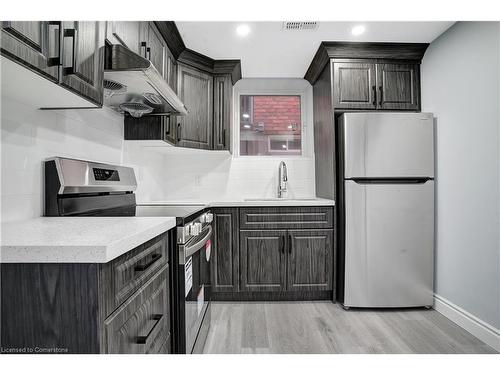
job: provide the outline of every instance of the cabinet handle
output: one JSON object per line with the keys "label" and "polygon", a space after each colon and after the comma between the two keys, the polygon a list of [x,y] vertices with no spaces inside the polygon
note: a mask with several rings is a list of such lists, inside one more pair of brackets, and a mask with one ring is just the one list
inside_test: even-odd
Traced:
{"label": "cabinet handle", "polygon": [[153,314],[152,319],[155,322],[151,328],[146,335],[138,335],[137,338],[137,344],[145,344],[149,341],[148,340],[159,324],[162,320],[163,316],[163,314]]}
{"label": "cabinet handle", "polygon": [[151,60],[151,48],[149,47],[147,47],[146,50],[147,59],[150,60]]}
{"label": "cabinet handle", "polygon": [[139,264],[134,267],[134,271],[137,272],[143,272],[153,265],[155,262],[161,258],[161,254],[156,253],[152,255],[150,261],[147,262],[142,264]]}
{"label": "cabinet handle", "polygon": [[376,106],[377,104],[377,93],[376,86],[374,85],[372,86],[373,94],[373,106]]}
{"label": "cabinet handle", "polygon": [[71,38],[72,40],[72,53],[71,66],[69,67],[65,67],[64,70],[64,74],[69,75],[75,74],[76,64],[76,48],[77,34],[77,30],[75,29],[64,29],[64,38]]}
{"label": "cabinet handle", "polygon": [[381,86],[379,86],[380,98],[379,105],[382,106],[383,104],[383,87]]}
{"label": "cabinet handle", "polygon": [[226,129],[222,129],[222,142],[224,149],[226,146]]}
{"label": "cabinet handle", "polygon": [[48,35],[49,33],[48,40],[48,52],[50,53],[51,30],[51,28],[55,27],[57,31],[57,56],[55,57],[49,57],[47,63],[47,67],[59,66],[62,64],[61,61],[61,50],[60,35],[62,22],[60,21],[49,21],[48,24]]}
{"label": "cabinet handle", "polygon": [[177,141],[180,142],[181,140],[181,123],[178,123],[177,126]]}
{"label": "cabinet handle", "polygon": [[283,235],[281,235],[279,241],[280,250],[284,255],[285,251],[285,236]]}
{"label": "cabinet handle", "polygon": [[145,59],[146,58],[147,48],[147,43],[145,42],[141,42],[140,47],[141,45],[141,52],[143,48],[144,49],[144,53],[143,51],[142,55]]}
{"label": "cabinet handle", "polygon": [[288,236],[288,249],[290,255],[292,252],[292,237],[289,233]]}

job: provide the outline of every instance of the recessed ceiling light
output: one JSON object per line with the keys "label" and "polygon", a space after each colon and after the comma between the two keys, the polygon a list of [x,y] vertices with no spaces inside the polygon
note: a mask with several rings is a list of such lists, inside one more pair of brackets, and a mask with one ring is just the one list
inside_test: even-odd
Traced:
{"label": "recessed ceiling light", "polygon": [[236,32],[240,37],[244,37],[248,35],[250,32],[250,27],[246,24],[241,24],[236,28]]}
{"label": "recessed ceiling light", "polygon": [[251,116],[247,113],[245,113],[241,116],[244,118],[248,118]]}
{"label": "recessed ceiling light", "polygon": [[248,129],[252,128],[251,127],[251,125],[246,124],[242,126],[245,128]]}
{"label": "recessed ceiling light", "polygon": [[353,35],[357,36],[363,34],[365,31],[365,26],[361,25],[356,25],[358,26],[353,27],[351,31]]}

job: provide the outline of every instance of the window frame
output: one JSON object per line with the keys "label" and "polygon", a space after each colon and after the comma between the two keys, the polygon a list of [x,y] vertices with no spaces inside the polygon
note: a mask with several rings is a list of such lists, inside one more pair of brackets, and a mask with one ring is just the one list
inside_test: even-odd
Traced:
{"label": "window frame", "polygon": [[[308,93],[306,89],[294,88],[263,88],[254,88],[250,89],[242,88],[238,90],[234,90],[233,100],[234,106],[233,122],[234,126],[233,137],[233,157],[244,159],[260,158],[271,159],[278,159],[282,158],[293,159],[305,159],[311,157],[311,147],[307,136],[308,130]],[[300,96],[301,120],[301,155],[288,154],[286,153],[274,155],[240,155],[240,109],[241,97],[246,95],[259,96]]]}

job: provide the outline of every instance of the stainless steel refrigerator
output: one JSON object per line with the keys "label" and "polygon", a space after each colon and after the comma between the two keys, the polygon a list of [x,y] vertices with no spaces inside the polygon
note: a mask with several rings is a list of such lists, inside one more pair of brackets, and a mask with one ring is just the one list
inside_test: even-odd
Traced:
{"label": "stainless steel refrigerator", "polygon": [[428,113],[346,113],[339,118],[339,126],[343,151],[341,163],[344,223],[343,228],[344,254],[343,306],[348,307],[398,307],[431,306],[433,301],[434,237],[434,144],[433,115]]}

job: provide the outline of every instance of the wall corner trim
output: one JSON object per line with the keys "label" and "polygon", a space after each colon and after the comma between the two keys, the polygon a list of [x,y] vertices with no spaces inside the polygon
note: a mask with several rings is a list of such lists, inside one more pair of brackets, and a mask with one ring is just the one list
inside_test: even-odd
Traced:
{"label": "wall corner trim", "polygon": [[500,330],[492,326],[444,298],[434,293],[434,309],[453,322],[496,350],[500,353]]}

